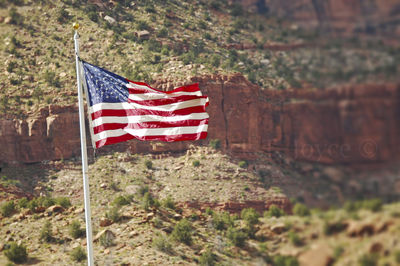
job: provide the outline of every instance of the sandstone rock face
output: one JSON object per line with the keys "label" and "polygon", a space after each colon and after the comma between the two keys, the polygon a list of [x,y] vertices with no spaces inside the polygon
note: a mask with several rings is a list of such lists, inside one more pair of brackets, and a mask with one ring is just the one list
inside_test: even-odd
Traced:
{"label": "sandstone rock face", "polygon": [[[264,90],[249,82],[240,74],[226,76],[213,75],[193,78],[187,83],[198,82],[203,93],[210,97],[210,104],[207,110],[210,115],[208,139],[196,142],[204,145],[211,139],[220,139],[223,150],[245,159],[256,158],[258,152],[283,152],[297,160],[334,164],[339,163],[371,163],[386,162],[398,158],[400,153],[400,125],[397,120],[400,115],[400,85],[358,85],[318,91],[302,90],[273,91]],[[76,106],[60,107],[51,105],[36,116],[23,120],[9,120],[0,118],[0,162],[18,162],[29,163],[80,156],[80,145],[78,112]],[[151,142],[131,141],[101,148],[97,152],[112,150],[117,151],[128,150],[133,153],[149,152],[154,153],[162,153],[186,150],[192,142],[161,143]],[[158,82],[154,87],[164,87],[164,83]],[[89,151],[91,142],[87,131]]]}
{"label": "sandstone rock face", "polygon": [[287,0],[239,0],[245,8],[252,11],[268,12],[277,16],[292,20],[301,26],[308,28],[319,27],[325,30],[329,30],[341,34],[347,35],[361,32],[364,33],[374,34],[378,33],[391,35],[394,34],[400,36],[400,25],[399,21],[400,13],[400,1],[396,0],[299,0],[295,1]]}

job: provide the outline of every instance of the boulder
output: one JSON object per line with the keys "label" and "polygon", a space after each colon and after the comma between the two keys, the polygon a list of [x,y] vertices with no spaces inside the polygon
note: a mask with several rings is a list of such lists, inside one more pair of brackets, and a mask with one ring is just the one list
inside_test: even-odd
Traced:
{"label": "boulder", "polygon": [[282,232],[286,231],[286,225],[283,223],[279,223],[277,224],[276,224],[270,227],[270,230],[275,233],[277,234],[281,234]]}
{"label": "boulder", "polygon": [[109,219],[105,218],[102,218],[100,221],[99,225],[102,227],[105,227],[110,225],[114,223]]}
{"label": "boulder", "polygon": [[113,241],[116,237],[115,232],[114,234],[111,230],[107,229],[105,229],[103,230],[96,234],[96,235],[93,240],[95,242],[100,239],[100,237],[104,236],[109,240]]}

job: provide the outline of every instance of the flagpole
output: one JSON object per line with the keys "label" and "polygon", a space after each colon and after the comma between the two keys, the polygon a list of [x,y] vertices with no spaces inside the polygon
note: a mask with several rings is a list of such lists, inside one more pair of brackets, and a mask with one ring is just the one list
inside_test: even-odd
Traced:
{"label": "flagpole", "polygon": [[86,232],[88,260],[88,266],[94,266],[93,255],[93,249],[92,234],[91,221],[90,198],[89,181],[87,176],[88,172],[88,165],[86,145],[86,135],[85,122],[84,109],[83,96],[82,85],[80,76],[79,59],[79,37],[78,32],[79,24],[74,22],[75,35],[74,33],[74,39],[76,58],[77,87],[78,91],[79,115],[80,128],[81,146],[82,168],[84,191],[84,206],[85,212]]}

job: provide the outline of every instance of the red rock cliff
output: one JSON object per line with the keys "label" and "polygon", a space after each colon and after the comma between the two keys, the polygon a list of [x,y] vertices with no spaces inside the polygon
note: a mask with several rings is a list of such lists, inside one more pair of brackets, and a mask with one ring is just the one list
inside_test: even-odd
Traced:
{"label": "red rock cliff", "polygon": [[[224,150],[245,158],[255,158],[258,152],[267,152],[280,151],[298,159],[326,163],[352,163],[383,162],[391,160],[400,154],[400,122],[400,86],[390,85],[362,85],[319,91],[264,91],[249,82],[242,75],[238,74],[229,76],[206,76],[199,78],[193,78],[190,82],[199,82],[201,90],[210,97],[210,105],[208,111],[210,115],[209,134],[208,139],[220,139]],[[79,127],[77,108],[73,106],[59,107],[51,105],[37,116],[23,121],[0,119],[0,162],[32,162],[80,156]],[[133,152],[164,152],[181,150],[191,143],[186,142],[172,143],[173,144],[133,141],[119,145],[112,145],[104,148],[114,150],[129,149]],[[157,83],[157,87],[166,88],[166,83]]]}
{"label": "red rock cliff", "polygon": [[324,30],[329,29],[335,32],[346,34],[351,34],[359,32],[373,33],[374,34],[379,33],[400,36],[400,25],[399,21],[400,13],[400,0],[298,0],[294,1],[290,0],[239,0],[245,8],[252,10],[267,11],[275,16],[282,17],[292,20],[304,27],[308,28],[318,26],[324,28]]}

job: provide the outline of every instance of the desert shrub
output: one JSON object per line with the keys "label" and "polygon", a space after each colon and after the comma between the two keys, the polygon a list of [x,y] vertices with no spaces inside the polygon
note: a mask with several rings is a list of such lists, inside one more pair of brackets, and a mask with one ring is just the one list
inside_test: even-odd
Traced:
{"label": "desert shrub", "polygon": [[137,192],[139,197],[143,197],[145,194],[149,192],[149,187],[146,185],[141,185],[138,190],[138,192]]}
{"label": "desert shrub", "polygon": [[56,87],[60,87],[61,86],[59,78],[57,77],[55,72],[46,70],[46,72],[44,74],[44,78],[48,85]]}
{"label": "desert shrub", "polygon": [[248,164],[247,161],[240,161],[238,164],[239,167],[243,168],[247,168]]}
{"label": "desert shrub", "polygon": [[117,183],[113,181],[112,183],[111,181],[110,188],[115,191],[120,191],[120,189],[118,185],[118,183]]}
{"label": "desert shrub", "polygon": [[293,232],[289,232],[288,237],[289,237],[289,241],[295,246],[301,246],[303,245],[303,241],[302,240],[299,236],[299,235]]}
{"label": "desert shrub", "polygon": [[51,221],[46,221],[40,232],[40,240],[44,241],[48,243],[53,241],[54,239],[52,232],[52,226],[50,222]]}
{"label": "desert shrub", "polygon": [[70,236],[74,238],[75,239],[79,238],[85,235],[85,230],[81,228],[80,222],[76,220],[74,220],[69,226],[69,232]]}
{"label": "desert shrub", "polygon": [[346,229],[346,225],[342,222],[341,221],[333,222],[325,221],[323,225],[323,231],[325,235],[332,235],[336,233],[338,233]]}
{"label": "desert shrub", "polygon": [[299,264],[296,258],[291,256],[286,256],[278,255],[273,257],[273,265],[276,266],[298,266]]}
{"label": "desert shrub", "polygon": [[146,160],[145,163],[144,163],[147,169],[152,169],[153,167],[152,161],[150,160]]}
{"label": "desert shrub", "polygon": [[256,209],[250,208],[246,208],[241,211],[241,218],[249,225],[254,225],[258,223],[259,215],[255,210]]}
{"label": "desert shrub", "polygon": [[170,209],[175,209],[175,204],[171,196],[168,196],[162,203],[163,206]]}
{"label": "desert shrub", "polygon": [[19,199],[18,203],[18,207],[21,208],[27,208],[29,201],[26,197]]}
{"label": "desert shrub", "polygon": [[105,217],[110,220],[114,222],[115,223],[120,221],[121,219],[121,215],[119,211],[119,207],[117,206],[116,206],[112,208],[107,212],[106,211]]}
{"label": "desert shrub", "polygon": [[164,28],[161,28],[157,35],[159,36],[157,37],[167,37],[168,35],[168,29],[166,27],[162,27]]}
{"label": "desert shrub", "polygon": [[97,12],[93,11],[89,11],[87,14],[88,18],[92,21],[97,23],[98,21],[98,17],[99,19]]}
{"label": "desert shrub", "polygon": [[243,247],[247,238],[248,234],[233,227],[229,227],[227,231],[227,238],[231,241],[233,245],[240,247]]}
{"label": "desert shrub", "polygon": [[200,166],[200,161],[198,160],[196,160],[192,162],[192,164],[195,168],[196,167]]}
{"label": "desert shrub", "polygon": [[367,209],[371,211],[376,212],[380,211],[382,209],[383,203],[381,199],[370,199],[368,200],[364,200],[362,205],[364,209]]}
{"label": "desert shrub", "polygon": [[18,66],[17,62],[13,61],[10,61],[7,66],[7,68],[6,68],[9,73],[10,71],[10,73],[14,71],[14,69]]}
{"label": "desert shrub", "polygon": [[192,231],[193,229],[191,224],[187,219],[183,219],[177,223],[174,228],[172,233],[172,237],[176,240],[183,243],[190,245],[192,241]]}
{"label": "desert shrub", "polygon": [[141,203],[141,204],[143,208],[143,209],[147,210],[151,207],[155,205],[155,200],[149,192],[146,192],[143,197]]}
{"label": "desert shrub", "polygon": [[199,259],[199,264],[202,265],[211,266],[215,265],[216,257],[216,255],[209,249],[208,249],[203,253],[202,254]]}
{"label": "desert shrub", "polygon": [[138,30],[149,30],[150,28],[148,24],[147,23],[147,22],[141,20],[137,20],[139,21],[136,21],[136,26]]}
{"label": "desert shrub", "polygon": [[378,261],[378,254],[374,253],[370,253],[372,254],[365,254],[360,257],[358,261],[360,266],[376,266]]}
{"label": "desert shrub", "polygon": [[117,196],[113,201],[112,204],[116,206],[118,206],[129,205],[131,201],[132,200],[128,197],[120,195],[121,196]]}
{"label": "desert shrub", "polygon": [[70,16],[68,12],[64,9],[62,8],[58,10],[57,15],[57,21],[61,23],[65,23],[69,21],[70,20]]}
{"label": "desert shrub", "polygon": [[310,209],[309,211],[308,207],[301,203],[296,203],[294,207],[293,208],[293,213],[298,216],[302,216],[302,217],[310,215]]}
{"label": "desert shrub", "polygon": [[219,149],[221,146],[221,141],[218,139],[212,139],[212,141],[211,139],[209,143],[210,147],[211,147],[215,149]]}
{"label": "desert shrub", "polygon": [[72,205],[69,199],[65,197],[59,197],[54,199],[56,205],[57,204],[63,207],[64,208],[68,208],[72,206]]}
{"label": "desert shrub", "polygon": [[219,67],[220,65],[220,57],[217,55],[213,55],[210,60],[210,64],[215,67]]}
{"label": "desert shrub", "polygon": [[159,235],[152,239],[152,246],[158,250],[167,253],[171,253],[173,249],[172,246],[171,239],[162,235]]}
{"label": "desert shrub", "polygon": [[14,212],[16,208],[15,209],[15,205],[14,201],[9,201],[4,203],[3,203],[0,208],[0,213],[1,213],[3,217],[7,217],[11,216]]}
{"label": "desert shrub", "polygon": [[394,252],[395,261],[400,264],[400,250],[398,250]]}
{"label": "desert shrub", "polygon": [[280,217],[285,215],[285,214],[284,210],[281,209],[275,205],[271,205],[268,210],[269,211],[264,212],[264,216],[267,217]]}
{"label": "desert shrub", "polygon": [[23,263],[27,261],[28,255],[26,249],[26,247],[22,245],[18,245],[17,243],[13,242],[11,244],[10,242],[9,248],[4,251],[4,255],[11,261],[15,263]]}
{"label": "desert shrub", "polygon": [[223,212],[219,213],[216,212],[212,213],[212,221],[213,227],[217,230],[225,230],[229,228],[229,227],[233,227],[234,223],[234,217],[231,217],[229,213],[227,212]]}
{"label": "desert shrub", "polygon": [[214,211],[209,207],[207,207],[205,211],[206,214],[209,215],[213,215],[214,213]]}
{"label": "desert shrub", "polygon": [[110,234],[102,234],[99,239],[99,241],[101,245],[101,246],[106,247],[104,248],[110,247],[114,245],[114,237],[111,237]]}
{"label": "desert shrub", "polygon": [[9,23],[17,25],[22,25],[24,20],[24,17],[20,14],[17,12],[16,7],[15,9],[14,7],[9,10],[9,17],[11,18],[11,22]]}
{"label": "desert shrub", "polygon": [[334,248],[333,255],[334,260],[337,261],[344,252],[345,250],[343,246],[339,245],[340,246],[337,246]]}
{"label": "desert shrub", "polygon": [[360,209],[366,209],[371,211],[376,212],[380,211],[382,209],[383,203],[381,199],[375,198],[377,199],[370,199],[359,201],[347,201],[344,205],[344,209],[348,212],[354,212],[359,210]]}
{"label": "desert shrub", "polygon": [[74,261],[80,262],[84,260],[86,260],[86,253],[83,248],[79,246],[79,247],[74,248],[71,252],[71,259]]}

